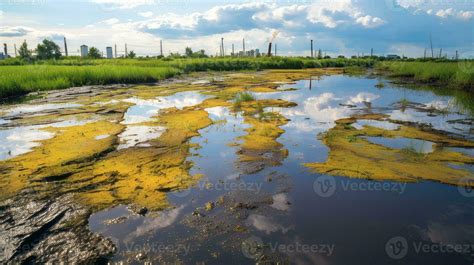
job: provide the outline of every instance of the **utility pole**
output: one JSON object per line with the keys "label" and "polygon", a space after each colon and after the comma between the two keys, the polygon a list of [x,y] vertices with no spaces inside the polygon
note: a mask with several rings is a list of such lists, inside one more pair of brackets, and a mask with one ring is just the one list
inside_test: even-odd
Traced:
{"label": "utility pole", "polygon": [[65,53],[66,58],[68,55],[68,50],[67,46],[66,37],[64,37],[64,41]]}
{"label": "utility pole", "polygon": [[125,42],[125,54],[124,58],[127,58],[128,56],[127,48],[127,44]]}
{"label": "utility pole", "polygon": [[16,44],[14,44],[15,57],[17,57],[17,51]]}
{"label": "utility pole", "polygon": [[313,49],[313,41],[311,38],[311,58],[314,58]]}
{"label": "utility pole", "polygon": [[433,59],[434,57],[434,51],[433,50],[432,37],[430,32],[430,39],[431,53]]}
{"label": "utility pole", "polygon": [[221,38],[221,56],[224,57],[225,56],[224,45],[224,38]]}
{"label": "utility pole", "polygon": [[115,58],[117,58],[117,46],[115,43],[115,49],[114,50],[115,54]]}
{"label": "utility pole", "polygon": [[160,40],[160,54],[162,58],[163,56],[163,51],[162,40]]}

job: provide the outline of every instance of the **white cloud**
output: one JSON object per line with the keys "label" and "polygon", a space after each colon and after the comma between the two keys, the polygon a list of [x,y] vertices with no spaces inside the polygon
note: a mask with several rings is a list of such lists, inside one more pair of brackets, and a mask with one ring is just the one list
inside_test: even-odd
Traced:
{"label": "white cloud", "polygon": [[0,37],[19,37],[27,35],[29,33],[35,31],[31,28],[22,26],[17,26],[15,27],[0,27]]}
{"label": "white cloud", "polygon": [[149,18],[153,16],[153,12],[149,11],[145,12],[139,12],[138,15],[143,16],[141,17]]}
{"label": "white cloud", "polygon": [[113,25],[119,23],[119,19],[115,18],[111,18],[111,19],[104,20],[99,23],[102,23],[108,25]]}
{"label": "white cloud", "polygon": [[0,15],[1,17],[4,13],[1,9],[0,11]]}
{"label": "white cloud", "polygon": [[458,19],[459,18],[463,20],[467,20],[471,19],[474,15],[474,11],[459,11],[458,15]]}
{"label": "white cloud", "polygon": [[385,23],[385,21],[378,17],[373,17],[369,15],[365,15],[367,16],[362,16],[357,18],[356,21],[357,23],[362,25],[367,28],[374,28],[379,26]]}
{"label": "white cloud", "polygon": [[137,8],[135,7],[146,5],[150,5],[155,4],[155,0],[90,0],[90,2],[102,5],[103,8],[109,8],[130,9]]}
{"label": "white cloud", "polygon": [[443,10],[441,9],[436,12],[436,16],[443,18],[448,18],[446,17],[452,16],[454,15],[454,11],[453,8],[449,8],[445,10]]}
{"label": "white cloud", "polygon": [[441,9],[436,12],[435,15],[441,18],[446,19],[451,17],[456,18],[462,20],[467,20],[471,19],[474,15],[474,12],[472,11],[466,11],[460,10],[462,11],[456,11],[456,10],[452,8],[447,8],[449,9]]}

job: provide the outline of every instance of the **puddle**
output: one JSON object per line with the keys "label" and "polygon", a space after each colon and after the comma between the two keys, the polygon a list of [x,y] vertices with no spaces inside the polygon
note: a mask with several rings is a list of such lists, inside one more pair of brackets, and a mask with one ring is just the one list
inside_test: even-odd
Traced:
{"label": "puddle", "polygon": [[462,153],[468,156],[474,157],[474,148],[464,148],[452,147],[450,148],[445,148],[445,149],[450,151]]}
{"label": "puddle", "polygon": [[162,133],[166,130],[164,127],[158,126],[146,126],[132,125],[127,127],[124,132],[118,135],[120,139],[121,143],[117,148],[118,150],[136,146],[141,144],[147,141],[160,137]]}
{"label": "puddle", "polygon": [[42,145],[38,141],[52,138],[56,134],[42,130],[40,130],[46,126],[26,126],[24,127],[18,127],[4,130],[0,130],[0,142],[2,143],[0,146],[0,160],[8,159],[23,154],[30,152],[33,148]]}
{"label": "puddle", "polygon": [[122,124],[134,124],[146,122],[152,120],[152,117],[157,115],[161,109],[173,108],[182,109],[185,107],[193,106],[199,104],[203,101],[210,97],[194,92],[181,92],[170,96],[164,97],[158,97],[158,98],[149,100],[136,98],[130,98],[123,101],[134,104],[134,105],[129,108],[125,114]]}
{"label": "puddle", "polygon": [[389,148],[398,149],[407,149],[412,150],[416,152],[425,154],[433,152],[433,148],[435,144],[431,142],[423,140],[413,139],[400,137],[396,138],[374,137],[363,137],[374,144],[382,145]]}
{"label": "puddle", "polygon": [[45,111],[52,110],[71,108],[74,108],[82,106],[81,104],[69,103],[59,103],[55,104],[51,104],[31,105],[26,105],[10,108],[5,110],[6,114],[5,116],[15,116],[23,114],[38,113]]}
{"label": "puddle", "polygon": [[105,135],[99,135],[95,137],[96,140],[100,140],[105,139],[111,136],[107,134],[103,134]]}
{"label": "puddle", "polygon": [[470,132],[472,126],[468,124],[457,123],[453,123],[447,122],[453,120],[461,120],[465,116],[458,114],[454,113],[431,115],[427,112],[418,111],[414,109],[407,109],[403,111],[401,110],[394,110],[389,114],[391,119],[405,121],[427,124],[431,126],[435,129],[452,133],[464,135],[467,139],[474,139],[474,135]]}
{"label": "puddle", "polygon": [[11,122],[12,121],[1,119],[0,117],[0,125],[7,124]]}
{"label": "puddle", "polygon": [[33,148],[41,145],[40,141],[53,138],[56,134],[43,130],[48,127],[59,128],[82,125],[92,121],[78,121],[73,119],[58,122],[47,125],[38,125],[24,126],[2,129],[0,131],[0,160],[9,159],[32,151]]}

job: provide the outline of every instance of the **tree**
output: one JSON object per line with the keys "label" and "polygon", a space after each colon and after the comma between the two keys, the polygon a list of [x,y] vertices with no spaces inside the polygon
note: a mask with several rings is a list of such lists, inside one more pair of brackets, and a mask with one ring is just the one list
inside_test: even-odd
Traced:
{"label": "tree", "polygon": [[88,57],[96,59],[98,59],[102,57],[100,52],[99,49],[95,48],[96,47],[92,47],[89,49],[88,56]]}
{"label": "tree", "polygon": [[32,54],[30,50],[28,50],[28,47],[26,42],[25,40],[21,46],[20,45],[19,51],[19,55],[22,59],[29,60],[31,59],[31,56]]}
{"label": "tree", "polygon": [[43,44],[38,44],[37,49],[37,55],[38,59],[59,59],[61,56],[61,54],[59,46],[51,40],[45,39],[44,39],[42,43]]}
{"label": "tree", "polygon": [[191,57],[193,56],[193,52],[191,48],[190,47],[186,47],[185,49],[185,53],[186,57]]}
{"label": "tree", "polygon": [[128,57],[132,59],[136,57],[136,54],[133,50],[129,52]]}

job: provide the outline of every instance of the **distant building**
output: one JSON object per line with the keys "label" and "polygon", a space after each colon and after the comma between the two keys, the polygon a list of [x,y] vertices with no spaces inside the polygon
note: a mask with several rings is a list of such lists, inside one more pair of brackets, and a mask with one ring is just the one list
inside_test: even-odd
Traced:
{"label": "distant building", "polygon": [[257,48],[255,51],[255,55],[258,57],[261,55],[260,52],[261,51]]}
{"label": "distant building", "polygon": [[4,53],[0,52],[0,60],[6,59],[5,58],[5,57]]}
{"label": "distant building", "polygon": [[113,57],[113,52],[112,47],[106,47],[106,58],[108,59],[112,59]]}
{"label": "distant building", "polygon": [[86,45],[81,45],[80,48],[81,57],[87,57],[88,55],[88,46]]}
{"label": "distant building", "polygon": [[400,59],[400,56],[392,54],[389,54],[385,57],[388,59]]}

